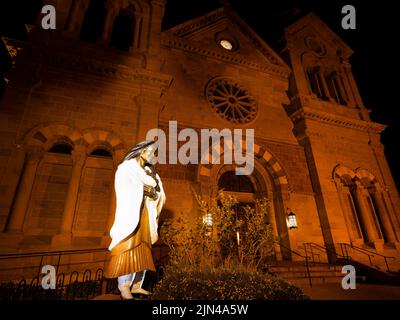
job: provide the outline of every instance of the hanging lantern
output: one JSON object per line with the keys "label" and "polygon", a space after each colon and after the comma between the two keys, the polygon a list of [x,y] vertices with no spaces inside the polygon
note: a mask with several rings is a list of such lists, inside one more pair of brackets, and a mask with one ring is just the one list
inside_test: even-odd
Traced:
{"label": "hanging lantern", "polygon": [[297,227],[297,222],[296,215],[292,212],[288,210],[289,212],[289,214],[287,216],[287,220],[289,229],[297,229],[298,225]]}
{"label": "hanging lantern", "polygon": [[212,227],[213,222],[212,218],[212,214],[209,212],[207,212],[203,217],[203,224],[209,229],[213,228]]}

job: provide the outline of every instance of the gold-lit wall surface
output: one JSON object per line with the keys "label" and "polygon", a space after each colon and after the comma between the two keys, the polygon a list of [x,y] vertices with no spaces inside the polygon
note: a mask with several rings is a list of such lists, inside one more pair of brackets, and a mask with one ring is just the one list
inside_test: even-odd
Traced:
{"label": "gold-lit wall surface", "polygon": [[[244,203],[260,197],[270,198],[272,205],[272,219],[275,235],[280,237],[282,246],[276,245],[276,259],[300,259],[285,248],[304,253],[304,243],[311,242],[340,250],[339,243],[351,243],[387,255],[400,257],[400,200],[380,142],[380,134],[385,126],[371,121],[357,89],[348,60],[353,51],[312,13],[285,29],[286,49],[278,55],[231,8],[222,8],[161,32],[165,1],[136,1],[108,2],[98,37],[90,42],[81,34],[85,19],[93,9],[89,1],[79,1],[75,7],[63,2],[63,7],[57,8],[57,23],[63,27],[51,32],[40,30],[40,20],[25,43],[17,43],[23,48],[16,59],[16,67],[9,76],[10,83],[0,103],[0,253],[17,253],[95,248],[106,248],[110,241],[108,232],[113,222],[115,208],[114,173],[125,152],[153,128],[169,129],[169,121],[177,121],[178,129],[192,128],[199,132],[202,128],[255,129],[255,168],[249,178],[254,188],[253,194],[235,194]],[[234,170],[234,166],[221,164],[161,164],[157,169],[164,183],[167,200],[161,219],[184,213],[193,220],[198,215],[194,192],[208,198],[217,195],[219,178],[226,172]],[[242,96],[244,102],[254,106],[247,120],[242,116],[221,116],[210,100],[209,86],[219,80],[221,97]],[[111,46],[116,19],[130,20],[132,41],[126,51]],[[287,207],[296,214],[298,228],[290,231],[287,226]],[[220,46],[221,38],[231,42],[233,49],[227,50]],[[95,255],[77,258],[86,266]]]}

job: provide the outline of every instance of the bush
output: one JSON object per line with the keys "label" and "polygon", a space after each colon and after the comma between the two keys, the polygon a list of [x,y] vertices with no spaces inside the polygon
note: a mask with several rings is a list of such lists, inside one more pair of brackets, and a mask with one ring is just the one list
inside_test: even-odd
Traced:
{"label": "bush", "polygon": [[[200,215],[195,223],[190,224],[185,216],[181,215],[176,221],[166,221],[161,228],[161,237],[170,249],[169,263],[164,272],[163,279],[155,286],[152,298],[157,299],[241,300],[258,299],[284,300],[291,299],[307,299],[300,289],[283,280],[268,274],[268,261],[274,253],[274,238],[272,228],[268,223],[269,217],[269,203],[267,199],[257,200],[254,208],[248,206],[244,208],[244,214],[238,216],[235,206],[239,202],[234,198],[221,193],[217,198],[208,203],[196,195],[199,206]],[[206,225],[204,217],[212,215],[212,228]]]}
{"label": "bush", "polygon": [[309,299],[299,288],[281,279],[274,276],[255,271],[251,271],[244,269],[240,270],[235,268],[218,268],[198,271],[194,270],[188,270],[174,269],[167,267],[164,277],[156,286],[151,299],[168,300],[174,299],[183,300],[262,300],[266,299],[271,300],[298,300]]}

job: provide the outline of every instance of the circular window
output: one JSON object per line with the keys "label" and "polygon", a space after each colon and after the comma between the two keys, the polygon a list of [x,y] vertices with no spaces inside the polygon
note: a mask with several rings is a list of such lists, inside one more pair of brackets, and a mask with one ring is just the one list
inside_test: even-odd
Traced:
{"label": "circular window", "polygon": [[220,43],[220,46],[227,50],[229,50],[229,51],[233,49],[233,45],[230,41],[226,39],[221,39],[219,45]]}
{"label": "circular window", "polygon": [[312,37],[308,37],[305,39],[305,43],[308,48],[318,55],[322,56],[326,54],[326,49],[324,45],[319,41],[316,39]]}
{"label": "circular window", "polygon": [[255,119],[258,109],[256,102],[246,89],[242,88],[238,83],[230,79],[218,78],[209,82],[206,88],[206,97],[210,105],[221,118],[236,124],[245,124]]}
{"label": "circular window", "polygon": [[225,50],[230,51],[235,51],[238,47],[237,41],[236,41],[234,37],[229,34],[225,32],[220,32],[215,35],[215,40],[218,45]]}

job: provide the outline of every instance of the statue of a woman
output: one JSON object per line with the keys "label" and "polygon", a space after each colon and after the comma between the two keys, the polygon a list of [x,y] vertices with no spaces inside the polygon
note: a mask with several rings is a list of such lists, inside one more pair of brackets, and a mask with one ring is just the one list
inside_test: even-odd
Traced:
{"label": "statue of a woman", "polygon": [[155,154],[154,141],[142,141],[132,148],[119,165],[115,175],[116,209],[114,223],[109,233],[112,239],[109,249],[111,253],[111,259],[105,276],[109,278],[118,278],[118,287],[123,299],[133,299],[132,293],[150,294],[141,287],[146,270],[155,271],[151,248],[158,238],[158,218],[165,201],[165,195],[160,177],[155,171],[153,165]]}

